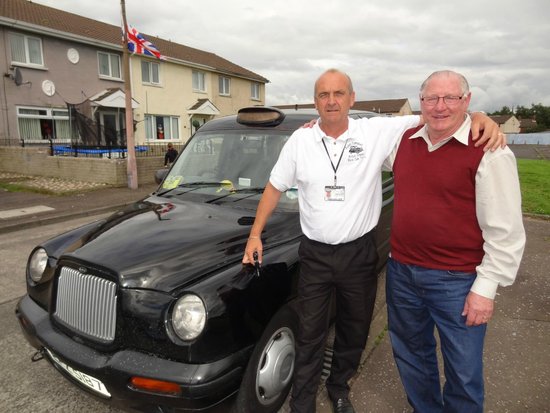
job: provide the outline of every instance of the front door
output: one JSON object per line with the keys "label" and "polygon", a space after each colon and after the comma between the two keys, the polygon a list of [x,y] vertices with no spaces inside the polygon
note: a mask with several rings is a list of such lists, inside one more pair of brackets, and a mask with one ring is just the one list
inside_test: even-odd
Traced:
{"label": "front door", "polygon": [[121,145],[120,132],[120,125],[119,118],[116,113],[101,112],[100,116],[101,120],[101,124],[102,142],[104,142],[106,146],[112,147]]}

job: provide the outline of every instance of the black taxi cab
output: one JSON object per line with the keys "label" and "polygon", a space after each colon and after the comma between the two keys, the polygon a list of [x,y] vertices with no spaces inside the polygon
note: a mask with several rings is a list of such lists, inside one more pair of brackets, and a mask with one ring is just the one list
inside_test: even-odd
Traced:
{"label": "black taxi cab", "polygon": [[[294,308],[298,271],[298,246],[303,235],[299,223],[297,189],[291,189],[284,194],[263,233],[264,255],[262,267],[243,265],[241,261],[258,202],[282,147],[293,131],[318,115],[313,110],[280,110],[268,107],[247,107],[235,115],[213,120],[202,126],[188,142],[171,168],[157,173],[158,189],[149,196],[106,218],[67,232],[36,246],[29,257],[26,271],[27,293],[18,303],[16,313],[27,341],[71,382],[108,403],[133,411],[195,411],[207,409],[235,395],[234,410],[240,412],[276,412],[283,404],[290,389],[293,370],[297,324]],[[393,193],[391,176],[382,176],[384,205],[377,231],[379,257],[387,257]],[[350,112],[352,117],[375,116],[368,112]]]}

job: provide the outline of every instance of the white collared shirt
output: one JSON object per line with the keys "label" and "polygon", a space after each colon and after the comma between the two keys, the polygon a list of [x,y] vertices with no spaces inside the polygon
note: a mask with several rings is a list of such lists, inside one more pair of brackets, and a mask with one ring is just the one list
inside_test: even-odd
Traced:
{"label": "white collared shirt", "polygon": [[[493,151],[487,151],[482,158],[477,170],[475,178],[476,202],[476,212],[478,223],[482,231],[484,255],[482,262],[476,269],[477,275],[471,291],[488,298],[494,299],[499,285],[504,286],[511,285],[515,280],[525,245],[525,233],[523,225],[521,206],[521,195],[516,160],[511,150],[507,147]],[[453,138],[467,146],[471,124],[471,120],[468,116],[457,131],[451,136],[433,145],[429,139],[426,125],[408,139],[423,139],[426,143],[430,152],[437,150]],[[391,170],[399,146],[400,140],[384,164],[384,169]]]}
{"label": "white collared shirt", "polygon": [[[383,161],[390,153],[405,130],[418,125],[419,116],[404,116],[402,117],[379,117],[356,120],[349,118],[348,130],[336,139],[325,136],[319,126],[319,122],[312,128],[302,128],[293,133],[282,150],[278,160],[271,173],[270,182],[276,189],[283,192],[297,185],[300,209],[300,219],[302,230],[308,238],[324,243],[333,245],[352,241],[367,233],[377,225],[381,209],[382,200],[380,172]],[[342,154],[342,158],[336,172],[336,185],[345,187],[345,199],[341,201],[325,201],[325,187],[334,185],[334,170]]]}

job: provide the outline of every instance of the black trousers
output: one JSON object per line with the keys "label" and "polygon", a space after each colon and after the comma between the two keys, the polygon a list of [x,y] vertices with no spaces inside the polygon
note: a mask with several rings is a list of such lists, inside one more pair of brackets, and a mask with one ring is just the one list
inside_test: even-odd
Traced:
{"label": "black trousers", "polygon": [[300,245],[299,252],[301,269],[298,285],[298,302],[299,328],[297,340],[296,359],[292,393],[290,403],[291,411],[295,413],[315,413],[316,396],[322,370],[324,351],[329,326],[330,300],[333,290],[336,299],[335,341],[331,371],[326,383],[327,390],[331,399],[335,399],[348,396],[349,390],[348,380],[356,373],[367,339],[376,296],[377,282],[376,265],[378,257],[373,230],[358,239],[348,243],[336,245],[329,245],[306,239]]}

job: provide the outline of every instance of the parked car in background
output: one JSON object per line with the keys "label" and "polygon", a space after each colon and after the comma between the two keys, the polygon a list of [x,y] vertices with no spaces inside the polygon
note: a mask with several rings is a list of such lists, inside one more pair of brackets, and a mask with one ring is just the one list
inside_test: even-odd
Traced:
{"label": "parked car in background", "polygon": [[[276,412],[284,402],[290,389],[293,370],[297,324],[294,308],[298,271],[298,246],[302,236],[299,223],[297,191],[293,189],[284,193],[263,234],[264,258],[261,268],[240,263],[259,200],[281,148],[293,131],[317,116],[313,110],[281,111],[267,107],[242,108],[238,115],[212,120],[201,127],[184,148],[172,167],[158,172],[159,187],[152,195],[102,220],[67,232],[37,246],[30,255],[26,271],[27,293],[18,303],[16,313],[26,338],[38,351],[34,358],[46,357],[69,381],[103,400],[126,409],[145,411],[201,410],[215,405],[235,394],[234,410],[240,412]],[[377,231],[380,257],[387,257],[393,193],[392,179],[387,175],[384,179],[384,209]],[[374,116],[367,112],[352,112],[353,117]]]}

